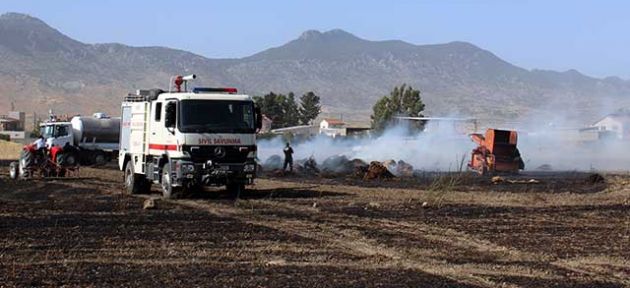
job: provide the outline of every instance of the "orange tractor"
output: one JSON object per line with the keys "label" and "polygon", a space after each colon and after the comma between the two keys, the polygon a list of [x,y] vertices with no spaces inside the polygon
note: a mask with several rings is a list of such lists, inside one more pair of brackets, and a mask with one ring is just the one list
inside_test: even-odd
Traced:
{"label": "orange tractor", "polygon": [[470,136],[473,142],[477,143],[479,146],[473,150],[471,160],[468,165],[471,169],[475,170],[482,175],[498,173],[518,173],[519,170],[524,169],[524,163],[517,148],[517,132],[508,130],[488,129],[484,135],[480,134],[471,134]]}

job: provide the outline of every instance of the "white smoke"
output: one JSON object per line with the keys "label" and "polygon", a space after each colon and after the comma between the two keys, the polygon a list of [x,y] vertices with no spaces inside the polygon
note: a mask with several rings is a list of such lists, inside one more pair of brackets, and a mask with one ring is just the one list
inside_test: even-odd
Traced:
{"label": "white smoke", "polygon": [[[382,135],[378,136],[360,138],[344,137],[333,138],[323,135],[319,135],[305,142],[292,144],[295,160],[313,157],[320,165],[326,159],[332,156],[344,156],[351,160],[357,158],[369,163],[370,161],[401,160],[412,165],[417,169],[429,171],[457,171],[463,157],[467,162],[471,151],[476,145],[464,134],[457,133],[450,127],[435,127],[429,121],[426,131],[410,135],[407,128],[402,125],[389,128]],[[279,137],[268,140],[259,140],[258,145],[258,156],[263,163],[270,157],[274,155],[283,156],[282,150],[286,143]]]}
{"label": "white smoke", "polygon": [[[389,128],[382,135],[362,138],[343,137],[333,138],[321,135],[312,138],[304,142],[292,143],[295,152],[294,157],[295,161],[312,157],[320,164],[326,159],[332,156],[344,156],[350,159],[358,158],[368,163],[371,161],[402,160],[414,166],[415,170],[434,171],[458,171],[463,160],[464,170],[471,156],[471,152],[476,146],[465,133],[457,132],[450,125],[435,125],[430,120],[425,131],[410,135],[405,127],[401,125]],[[525,163],[525,170],[531,171],[540,170],[569,171],[630,171],[630,141],[614,140],[585,142],[584,135],[580,135],[579,128],[592,124],[585,120],[580,124],[574,120],[568,121],[557,112],[554,117],[535,115],[528,115],[527,120],[507,125],[494,125],[490,128],[500,128],[517,130],[519,134],[517,146]],[[263,162],[274,154],[283,157],[282,150],[286,144],[280,136],[269,140],[259,140],[258,157]],[[485,126],[478,133],[485,133]]]}

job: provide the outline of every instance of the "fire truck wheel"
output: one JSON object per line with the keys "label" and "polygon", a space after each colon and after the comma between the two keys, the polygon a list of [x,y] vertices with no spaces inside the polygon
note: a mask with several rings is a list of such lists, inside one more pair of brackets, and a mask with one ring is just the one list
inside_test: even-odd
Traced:
{"label": "fire truck wheel", "polygon": [[10,165],[10,178],[15,180],[16,179],[19,177],[19,163],[17,162],[11,162]]}
{"label": "fire truck wheel", "polygon": [[226,185],[226,190],[231,194],[229,195],[237,199],[240,198],[241,194],[244,192],[245,188],[245,184],[239,183],[231,183]]}
{"label": "fire truck wheel", "polygon": [[143,185],[146,181],[143,175],[139,175],[134,172],[134,167],[133,163],[129,162],[125,166],[124,180],[124,184],[125,188],[124,192],[127,194],[138,194],[142,192],[145,185]]}
{"label": "fire truck wheel", "polygon": [[167,163],[163,166],[161,176],[161,183],[163,194],[163,198],[166,199],[176,199],[180,197],[182,193],[182,191],[181,187],[174,187],[172,186],[170,169],[170,165],[171,164]]}

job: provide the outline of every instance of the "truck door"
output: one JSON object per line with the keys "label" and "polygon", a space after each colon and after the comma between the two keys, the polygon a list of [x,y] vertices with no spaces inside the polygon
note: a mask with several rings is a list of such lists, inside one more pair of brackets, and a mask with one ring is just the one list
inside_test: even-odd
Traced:
{"label": "truck door", "polygon": [[158,155],[167,154],[168,152],[177,150],[176,138],[174,135],[175,127],[170,128],[166,127],[167,107],[174,106],[170,108],[176,108],[177,102],[175,101],[158,102],[156,101],[152,107],[151,120],[149,148],[151,150],[151,154]]}

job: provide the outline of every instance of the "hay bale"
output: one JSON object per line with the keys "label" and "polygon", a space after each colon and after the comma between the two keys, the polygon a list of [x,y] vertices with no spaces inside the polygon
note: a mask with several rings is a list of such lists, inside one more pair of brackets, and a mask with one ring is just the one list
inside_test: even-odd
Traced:
{"label": "hay bale", "polygon": [[390,170],[393,171],[395,171],[396,163],[396,161],[392,159],[388,160],[386,160],[380,163],[382,164]]}
{"label": "hay bale", "polygon": [[369,165],[364,161],[360,159],[356,158],[351,161],[351,162],[354,168],[353,167],[354,172],[354,176],[359,178],[363,178],[366,173],[367,173]]}
{"label": "hay bale", "polygon": [[263,166],[265,170],[283,169],[284,159],[279,155],[273,155],[268,158],[265,161],[262,166]]}
{"label": "hay bale", "polygon": [[395,175],[390,172],[381,162],[376,161],[372,161],[368,167],[367,171],[364,176],[363,178],[364,180],[383,179],[390,179],[395,177]]}
{"label": "hay bale", "polygon": [[411,177],[412,177],[414,172],[413,170],[413,166],[401,160],[397,162],[395,167],[396,175],[400,176]]}
{"label": "hay bale", "polygon": [[321,166],[323,171],[330,173],[345,174],[349,174],[354,172],[354,166],[350,160],[344,155],[334,155],[324,160]]}
{"label": "hay bale", "polygon": [[587,179],[587,183],[594,184],[605,183],[605,179],[601,174],[597,173],[593,173],[589,175]]}
{"label": "hay bale", "polygon": [[313,157],[308,157],[310,158],[306,158],[295,161],[293,167],[293,171],[298,174],[316,175],[320,172],[316,161]]}
{"label": "hay bale", "polygon": [[320,172],[316,161],[313,157],[309,157],[306,161],[304,161],[302,165],[303,169],[303,172],[310,174],[317,174]]}

